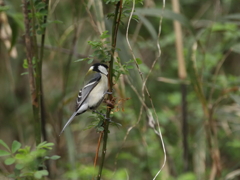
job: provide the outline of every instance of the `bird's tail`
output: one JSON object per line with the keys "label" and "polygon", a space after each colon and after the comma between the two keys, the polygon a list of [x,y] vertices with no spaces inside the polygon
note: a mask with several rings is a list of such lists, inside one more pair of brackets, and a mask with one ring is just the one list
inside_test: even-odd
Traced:
{"label": "bird's tail", "polygon": [[68,125],[72,122],[77,113],[78,112],[74,112],[73,114],[67,122],[63,128],[60,134],[58,135],[60,136]]}

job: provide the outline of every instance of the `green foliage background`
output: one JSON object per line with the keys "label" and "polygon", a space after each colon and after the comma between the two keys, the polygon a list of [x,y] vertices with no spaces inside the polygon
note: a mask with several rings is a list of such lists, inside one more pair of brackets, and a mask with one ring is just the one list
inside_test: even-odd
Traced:
{"label": "green foliage background", "polygon": [[[173,13],[171,1],[167,1],[163,11],[161,1],[146,0],[136,5],[134,15],[137,20],[132,20],[129,29],[129,38],[133,51],[139,62],[139,66],[145,77],[148,73],[157,54],[156,43],[160,14],[163,18],[159,42],[161,46],[161,56],[154,68],[147,82],[148,87],[156,109],[167,152],[167,163],[157,179],[178,180],[210,179],[213,168],[213,161],[208,133],[206,127],[211,126],[215,133],[221,160],[221,173],[216,175],[214,179],[235,179],[239,178],[240,156],[239,152],[240,144],[240,131],[239,112],[240,98],[239,93],[240,57],[239,2],[233,0],[211,1],[184,0],[180,1],[180,14]],[[49,153],[61,156],[57,161],[50,161],[50,179],[91,179],[95,171],[93,164],[99,133],[93,128],[89,129],[97,118],[89,112],[78,116],[62,136],[58,136],[64,123],[72,114],[77,93],[82,84],[85,73],[90,66],[87,61],[76,61],[90,56],[94,51],[88,42],[101,41],[100,34],[97,29],[101,19],[101,9],[104,15],[103,20],[107,30],[111,35],[112,18],[110,13],[114,13],[114,4],[102,2],[102,7],[94,0],[92,5],[87,1],[63,0],[51,2],[49,6],[48,19],[46,26],[46,39],[42,70],[42,78],[46,123],[47,141],[56,144]],[[125,1],[117,43],[119,62],[125,66],[128,71],[119,79],[114,87],[114,95],[119,103],[112,115],[112,120],[123,125],[122,127],[110,126],[107,157],[106,155],[103,179],[115,179],[147,180],[153,178],[162,165],[164,156],[160,140],[148,125],[146,111],[142,115],[141,120],[129,133],[126,140],[124,140],[129,128],[137,122],[141,104],[138,98],[124,77],[128,76],[132,85],[140,91],[141,83],[138,72],[126,42],[126,27],[132,3]],[[28,75],[24,74],[27,66],[23,37],[24,29],[23,15],[20,1],[14,1],[4,0],[5,5],[0,8],[0,70],[0,138],[10,146],[14,140],[20,141],[23,147],[28,146],[35,147],[33,118],[29,88]],[[181,23],[183,30],[182,34],[184,50],[184,55],[187,71],[187,77],[183,82],[187,87],[188,151],[188,167],[184,168],[185,160],[183,154],[184,149],[182,143],[183,136],[181,124],[181,81],[178,76],[178,67],[173,24],[174,19]],[[8,166],[4,164],[4,158],[1,157],[0,170],[0,178],[6,176],[14,171],[14,166]],[[211,121],[204,115],[204,100],[206,107],[212,113]],[[115,70],[119,70],[119,65],[114,64]],[[151,108],[149,99],[145,103]],[[239,173],[235,176],[231,176],[231,172]],[[4,36],[3,29],[9,34]],[[101,109],[105,111],[106,107],[102,105]],[[37,33],[41,34],[42,26]],[[91,60],[97,63],[96,57]],[[201,92],[195,87],[200,86]],[[3,20],[3,14],[8,18]]]}

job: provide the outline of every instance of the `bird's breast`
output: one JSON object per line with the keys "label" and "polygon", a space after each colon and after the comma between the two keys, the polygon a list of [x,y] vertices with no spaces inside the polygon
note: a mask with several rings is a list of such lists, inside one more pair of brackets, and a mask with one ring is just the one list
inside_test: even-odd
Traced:
{"label": "bird's breast", "polygon": [[101,75],[101,78],[97,85],[93,89],[89,95],[87,99],[88,99],[88,104],[89,108],[93,109],[98,107],[102,101],[108,89],[108,79],[106,75]]}

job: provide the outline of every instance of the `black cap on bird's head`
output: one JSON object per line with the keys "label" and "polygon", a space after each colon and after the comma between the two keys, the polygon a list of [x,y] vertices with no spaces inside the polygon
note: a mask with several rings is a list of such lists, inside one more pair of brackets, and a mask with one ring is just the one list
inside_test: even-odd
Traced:
{"label": "black cap on bird's head", "polygon": [[108,74],[108,70],[107,72],[108,66],[105,64],[100,63],[96,63],[92,65],[89,70],[95,71],[106,75]]}

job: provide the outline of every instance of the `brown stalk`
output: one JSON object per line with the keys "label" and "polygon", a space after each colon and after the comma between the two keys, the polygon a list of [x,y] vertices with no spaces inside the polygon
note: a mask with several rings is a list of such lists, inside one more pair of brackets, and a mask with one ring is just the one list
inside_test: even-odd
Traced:
{"label": "brown stalk", "polygon": [[101,141],[103,136],[103,132],[100,132],[99,139],[98,138],[98,143],[95,156],[94,161],[94,167],[96,167],[98,159],[99,149],[100,149]]}

